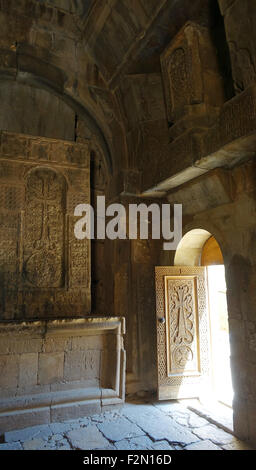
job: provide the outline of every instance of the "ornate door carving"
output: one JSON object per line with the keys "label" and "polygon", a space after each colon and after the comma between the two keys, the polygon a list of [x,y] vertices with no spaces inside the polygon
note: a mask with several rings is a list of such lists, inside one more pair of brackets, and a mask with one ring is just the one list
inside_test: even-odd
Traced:
{"label": "ornate door carving", "polygon": [[206,280],[205,268],[201,267],[156,267],[156,297],[158,364],[158,396],[160,400],[198,397],[209,390],[210,380],[209,347],[209,337]]}

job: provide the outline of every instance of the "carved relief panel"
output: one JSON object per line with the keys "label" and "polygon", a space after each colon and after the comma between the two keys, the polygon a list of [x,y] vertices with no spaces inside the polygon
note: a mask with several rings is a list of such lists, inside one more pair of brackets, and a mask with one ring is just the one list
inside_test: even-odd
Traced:
{"label": "carved relief panel", "polygon": [[64,283],[64,255],[65,201],[66,191],[64,178],[48,168],[40,168],[31,172],[27,178],[26,185],[25,217],[24,226],[24,277],[29,284],[35,287],[43,288],[56,287],[63,287]]}
{"label": "carved relief panel", "polygon": [[209,389],[210,383],[209,331],[208,323],[207,296],[205,276],[205,267],[158,267],[156,271],[156,297],[158,368],[158,391],[159,399],[170,399],[198,397]]}
{"label": "carved relief panel", "polygon": [[190,277],[186,276],[178,278],[176,277],[166,276],[165,281],[165,287],[166,309],[168,328],[168,340],[167,344],[168,352],[168,374],[180,374],[188,371],[191,373],[200,373],[200,367],[198,350],[199,348],[198,327],[197,323],[198,317],[196,294],[197,282],[196,277]]}
{"label": "carved relief panel", "polygon": [[199,116],[206,113],[206,108],[214,113],[224,103],[224,90],[223,81],[219,72],[216,51],[211,39],[209,31],[205,28],[193,23],[187,23],[180,31],[161,56],[161,61],[166,101],[168,121],[173,123],[186,116],[190,118]]}
{"label": "carved relief panel", "polygon": [[90,260],[90,244],[88,240],[77,240],[74,235],[74,209],[77,204],[90,203],[90,153],[87,143],[79,144],[1,132],[0,136],[1,140],[0,153],[0,319],[15,319],[83,316],[90,312],[91,297]]}

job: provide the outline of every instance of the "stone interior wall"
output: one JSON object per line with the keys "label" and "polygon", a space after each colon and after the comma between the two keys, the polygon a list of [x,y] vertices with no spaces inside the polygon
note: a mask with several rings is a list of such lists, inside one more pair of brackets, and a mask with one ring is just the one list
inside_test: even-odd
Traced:
{"label": "stone interior wall", "polygon": [[[254,162],[249,162],[236,167],[232,170],[215,170],[194,180],[189,184],[181,187],[178,199],[186,201],[183,207],[185,215],[184,222],[184,234],[193,229],[203,228],[215,237],[220,245],[223,254],[226,273],[227,295],[230,335],[232,380],[235,394],[233,406],[234,410],[234,424],[235,432],[245,439],[255,442],[255,375],[256,353],[255,343],[256,333],[255,308],[255,277],[256,273],[255,244],[256,196],[255,190],[256,176],[256,166]],[[164,255],[162,261],[163,265],[174,265],[173,253],[171,256]],[[219,189],[211,202],[211,182],[215,180],[215,187]],[[177,195],[173,193],[168,197],[170,204]],[[187,194],[184,198],[183,193]]]}
{"label": "stone interior wall", "polygon": [[[196,0],[160,1],[150,0],[107,2],[85,2],[20,0],[0,0],[0,129],[9,132],[79,143],[89,140],[91,151],[91,199],[95,205],[96,195],[107,194],[107,203],[151,200],[180,202],[184,205],[184,228],[204,228],[214,235],[222,247],[226,265],[232,351],[232,366],[236,396],[234,406],[236,431],[241,437],[256,440],[253,425],[255,414],[255,310],[254,299],[255,263],[254,259],[255,219],[254,166],[243,166],[255,158],[256,130],[256,71],[255,4],[249,0]],[[126,319],[127,377],[128,393],[156,391],[156,348],[154,266],[163,264],[172,265],[174,259],[162,251],[162,244],[155,241],[98,241],[92,243],[92,314],[124,315]]]}
{"label": "stone interior wall", "polygon": [[13,429],[51,422],[56,422],[99,413],[123,402],[124,396],[125,362],[125,354],[123,346],[124,323],[121,318],[89,318],[85,320],[23,322],[22,324],[12,323],[0,325],[0,399],[1,403],[0,418],[0,433]]}

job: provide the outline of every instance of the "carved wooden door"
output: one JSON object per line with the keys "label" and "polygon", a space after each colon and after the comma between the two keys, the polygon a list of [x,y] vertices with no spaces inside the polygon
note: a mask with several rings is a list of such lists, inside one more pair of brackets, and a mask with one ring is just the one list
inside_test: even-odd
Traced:
{"label": "carved wooden door", "polygon": [[208,393],[210,389],[209,332],[208,309],[206,279],[206,271],[204,267],[156,267],[156,300],[158,368],[158,399],[162,400],[200,397]]}

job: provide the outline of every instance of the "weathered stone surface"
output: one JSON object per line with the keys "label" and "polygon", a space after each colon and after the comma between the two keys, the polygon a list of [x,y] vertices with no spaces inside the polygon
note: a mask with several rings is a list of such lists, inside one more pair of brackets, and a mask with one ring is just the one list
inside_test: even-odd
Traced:
{"label": "weathered stone surface", "polygon": [[[47,91],[33,88],[25,85],[7,82],[1,82],[0,87],[0,97],[3,107],[6,111],[5,115],[7,119],[3,120],[4,114],[1,113],[0,120],[0,129],[7,129],[12,132],[19,132],[22,127],[24,133],[36,136],[40,135],[46,137],[67,140],[73,140],[74,132],[75,114],[73,110],[57,97],[55,97]],[[9,105],[10,101],[15,101],[15,106],[11,109]],[[37,112],[36,106],[40,106],[40,113]],[[61,120],[57,119],[59,115],[63,116]],[[26,103],[26,107],[24,107],[24,100]],[[30,119],[33,114],[34,118]]]}
{"label": "weathered stone surface", "polygon": [[71,446],[70,445],[66,439],[63,439],[59,444],[57,448],[57,450],[71,450]]}
{"label": "weathered stone surface", "polygon": [[[157,406],[150,404],[145,405],[133,403],[125,406],[127,414],[129,412],[129,420],[122,413],[113,411],[99,415],[94,415],[89,418],[82,418],[61,423],[53,423],[48,426],[36,426],[19,431],[10,432],[5,434],[5,444],[0,444],[0,449],[5,449],[48,450],[69,450],[73,449],[88,450],[153,450],[157,451],[190,450],[248,450],[252,448],[232,436],[228,444],[221,443],[217,445],[214,441],[212,427],[209,423],[198,429],[205,430],[203,438],[193,435],[190,445],[185,442],[190,434],[190,441],[192,428],[187,428],[188,422],[194,418],[194,414],[183,406],[173,405],[176,414],[187,413],[187,425],[177,427],[177,423],[162,410],[168,411],[169,407]],[[146,427],[152,435],[140,428],[135,421],[139,421],[139,417],[142,423],[146,421],[152,423]],[[156,416],[159,423],[163,425],[162,432],[166,438],[159,438],[160,432],[156,424]],[[223,439],[223,430],[215,428],[215,439],[217,434]],[[194,428],[193,432],[199,430]],[[155,433],[151,430],[155,428]]]}
{"label": "weathered stone surface", "polygon": [[39,355],[39,361],[38,372],[39,374],[38,379],[40,384],[48,384],[58,382],[63,379],[64,361],[64,353],[43,353]]}
{"label": "weathered stone surface", "polygon": [[206,439],[208,438],[216,444],[227,444],[231,443],[235,439],[233,435],[229,434],[221,429],[213,425],[208,425],[201,428],[195,429],[193,431],[195,435],[202,439]]}
{"label": "weathered stone surface", "polygon": [[105,437],[106,437],[111,441],[120,441],[126,438],[134,438],[143,435],[144,433],[139,427],[135,425],[125,418],[121,418],[117,417],[116,419],[111,419],[107,420],[101,424],[98,425],[98,427]]}
{"label": "weathered stone surface", "polygon": [[[201,419],[207,419],[214,424],[218,424],[222,426],[224,430],[228,431],[233,432],[234,427],[233,426],[233,410],[230,408],[217,403],[213,406],[206,407],[198,402],[191,405],[190,409],[198,412],[198,415],[194,413],[191,415],[190,419],[194,419],[191,417],[194,416],[196,421],[197,419],[199,423]],[[204,421],[205,425],[208,421]]]}
{"label": "weathered stone surface", "polygon": [[64,421],[68,420],[72,418],[76,418],[77,419],[83,416],[89,416],[93,414],[97,414],[101,412],[101,405],[100,400],[96,399],[94,400],[88,400],[88,402],[77,402],[68,404],[53,406],[51,407],[52,418],[55,422],[59,420],[60,421]]}
{"label": "weathered stone surface", "polygon": [[208,421],[206,419],[202,418],[199,416],[195,414],[191,413],[189,416],[188,422],[188,426],[192,428],[199,428],[208,424]]}
{"label": "weathered stone surface", "polygon": [[0,444],[0,450],[8,450],[6,451],[15,450],[22,450],[22,447],[20,443],[18,442],[12,442],[10,443]]}
{"label": "weathered stone surface", "polygon": [[238,450],[245,450],[245,451],[249,450],[253,450],[253,448],[249,445],[237,439],[235,439],[229,444],[227,444],[221,447],[225,450],[233,450],[231,451]]}
{"label": "weathered stone surface", "polygon": [[84,429],[77,430],[71,431],[67,433],[67,438],[71,445],[75,449],[85,450],[100,449],[107,449],[109,445],[109,441],[105,438],[103,436],[95,425],[91,425]]}
{"label": "weathered stone surface", "polygon": [[195,450],[199,451],[214,450],[221,450],[221,448],[212,443],[210,440],[205,440],[203,441],[197,442],[190,445],[185,447],[185,449],[190,451]]}
{"label": "weathered stone surface", "polygon": [[154,440],[162,440],[166,439],[169,443],[176,443],[189,444],[197,441],[197,437],[193,434],[187,429],[183,427],[178,424],[170,417],[165,415],[156,409],[155,410],[150,406],[144,405],[146,406],[138,406],[138,410],[136,413],[136,408],[125,407],[123,412],[127,417],[133,421],[147,434]]}
{"label": "weathered stone surface", "polygon": [[56,442],[61,441],[62,441],[63,438],[61,434],[54,434],[53,436],[52,434],[51,440]]}
{"label": "weathered stone surface", "polygon": [[34,438],[36,439],[29,440],[24,442],[23,445],[24,450],[53,450],[53,449],[45,440],[38,438]]}
{"label": "weathered stone surface", "polygon": [[48,440],[48,437],[52,435],[52,431],[49,425],[40,425],[36,426],[19,430],[20,431],[14,431],[6,432],[4,436],[5,436],[5,441],[9,443],[19,441],[29,441],[37,437],[37,438],[44,439]]}
{"label": "weathered stone surface", "polygon": [[153,442],[148,437],[144,436],[140,437],[138,437],[131,439],[129,439],[121,440],[115,443],[115,447],[119,450],[151,450],[152,448]]}
{"label": "weathered stone surface", "polygon": [[160,441],[158,442],[154,442],[152,445],[152,449],[157,450],[175,450],[175,447],[170,445],[167,441]]}
{"label": "weathered stone surface", "polygon": [[49,426],[51,430],[54,435],[59,434],[64,434],[72,429],[72,424],[68,422],[64,422],[62,423],[53,423],[49,424]]}
{"label": "weathered stone surface", "polygon": [[11,389],[17,387],[19,378],[19,357],[15,355],[11,356],[7,355],[1,355],[0,358],[0,388],[7,389]]}
{"label": "weathered stone surface", "polygon": [[51,419],[50,407],[44,407],[36,410],[34,409],[27,411],[27,410],[15,413],[9,415],[8,413],[0,416],[0,432],[3,433],[17,429],[22,429],[26,428],[31,425],[35,426],[42,425],[42,423],[49,423]]}
{"label": "weathered stone surface", "polygon": [[38,362],[38,354],[32,353],[31,354],[27,354],[21,355],[19,365],[19,387],[30,387],[37,384]]}

